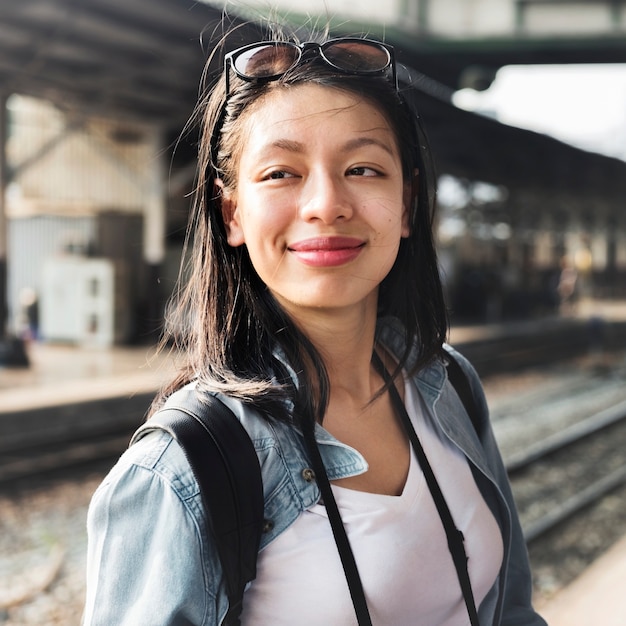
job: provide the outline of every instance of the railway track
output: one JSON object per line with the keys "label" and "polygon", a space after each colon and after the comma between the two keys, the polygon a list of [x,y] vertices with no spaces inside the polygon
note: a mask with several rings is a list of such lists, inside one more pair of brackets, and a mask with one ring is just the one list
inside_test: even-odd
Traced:
{"label": "railway track", "polygon": [[520,512],[525,538],[529,543],[537,540],[552,530],[572,519],[583,511],[626,483],[626,465],[624,451],[626,440],[626,401],[622,401],[540,441],[508,459],[506,464],[518,508]]}

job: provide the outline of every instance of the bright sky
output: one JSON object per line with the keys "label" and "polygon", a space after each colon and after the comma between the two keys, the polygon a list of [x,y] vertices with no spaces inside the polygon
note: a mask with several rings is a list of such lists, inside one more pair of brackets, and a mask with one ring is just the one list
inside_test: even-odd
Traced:
{"label": "bright sky", "polygon": [[626,64],[606,65],[548,66],[509,66],[501,69],[489,90],[480,93],[468,90],[456,93],[455,102],[464,108],[495,112],[499,121],[545,133],[583,148],[619,157],[626,160]]}

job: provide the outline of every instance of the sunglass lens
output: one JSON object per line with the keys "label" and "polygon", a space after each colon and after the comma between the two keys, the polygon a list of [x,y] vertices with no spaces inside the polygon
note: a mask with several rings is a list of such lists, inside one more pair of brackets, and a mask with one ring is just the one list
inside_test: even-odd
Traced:
{"label": "sunglass lens", "polygon": [[388,51],[384,47],[373,44],[361,42],[343,42],[334,42],[324,48],[323,53],[325,57],[332,65],[345,71],[361,73],[374,72],[379,72],[387,68],[390,62],[390,56]]}
{"label": "sunglass lens", "polygon": [[295,46],[277,43],[265,45],[261,45],[244,51],[234,59],[234,66],[236,71],[240,74],[248,78],[267,78],[281,75],[287,71],[298,59],[300,55],[299,49]]}

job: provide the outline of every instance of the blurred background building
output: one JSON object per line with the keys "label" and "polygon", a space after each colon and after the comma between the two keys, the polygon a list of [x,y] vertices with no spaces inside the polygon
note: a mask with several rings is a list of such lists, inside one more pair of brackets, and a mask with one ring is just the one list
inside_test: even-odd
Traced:
{"label": "blurred background building", "polygon": [[[164,303],[175,283],[195,170],[195,135],[183,131],[197,97],[199,80],[223,11],[223,3],[170,0],[5,0],[0,7],[0,91],[2,163],[0,214],[0,331],[9,336],[101,346],[154,340],[162,318]],[[612,65],[625,76],[626,42],[626,0],[439,0],[351,1],[249,0],[226,3],[230,24],[243,25],[227,41],[230,49],[257,38],[264,28],[264,15],[278,15],[301,33],[316,25],[329,24],[334,35],[367,32],[394,44],[399,61],[410,67],[422,115],[436,159],[440,185],[438,233],[443,274],[454,321],[488,322],[555,314],[573,307],[577,298],[623,298],[626,294],[626,113],[613,134],[610,149],[588,141],[577,146],[558,138],[545,123],[540,132],[518,127],[493,100],[502,76],[516,67],[528,72],[543,66]],[[622,111],[626,111],[626,88],[619,88],[619,74],[611,74],[606,99],[622,98]],[[577,121],[582,129],[603,114],[591,109]],[[522,94],[530,104],[547,97],[540,89]],[[580,83],[578,100],[590,89]]]}

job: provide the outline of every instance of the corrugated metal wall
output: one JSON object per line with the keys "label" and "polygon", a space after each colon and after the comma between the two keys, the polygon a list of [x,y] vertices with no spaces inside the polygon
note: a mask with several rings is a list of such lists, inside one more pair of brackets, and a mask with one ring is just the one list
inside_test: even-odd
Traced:
{"label": "corrugated metal wall", "polygon": [[92,217],[36,216],[37,217],[10,219],[8,225],[8,235],[9,253],[8,276],[9,323],[14,332],[19,332],[22,322],[20,318],[20,294],[26,289],[33,289],[39,297],[41,293],[42,269],[46,259],[60,254],[83,253],[95,240],[95,231],[96,219]]}

